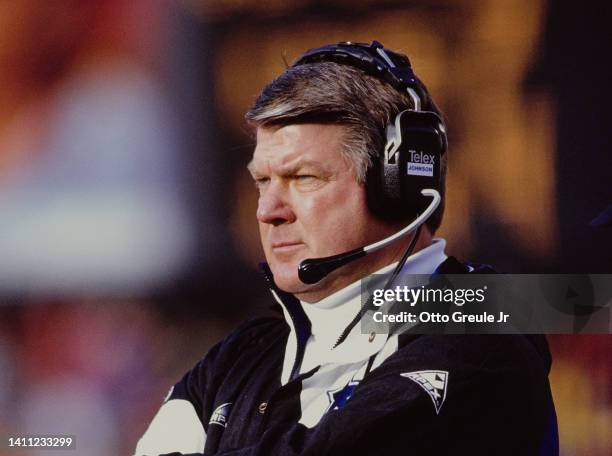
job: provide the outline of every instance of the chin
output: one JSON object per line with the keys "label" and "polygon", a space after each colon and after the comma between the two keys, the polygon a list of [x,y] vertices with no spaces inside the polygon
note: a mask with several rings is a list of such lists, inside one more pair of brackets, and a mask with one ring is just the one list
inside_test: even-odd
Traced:
{"label": "chin", "polygon": [[274,277],[274,281],[277,287],[283,291],[294,294],[308,290],[310,286],[300,281],[297,271],[297,265],[279,265],[271,264],[270,266]]}

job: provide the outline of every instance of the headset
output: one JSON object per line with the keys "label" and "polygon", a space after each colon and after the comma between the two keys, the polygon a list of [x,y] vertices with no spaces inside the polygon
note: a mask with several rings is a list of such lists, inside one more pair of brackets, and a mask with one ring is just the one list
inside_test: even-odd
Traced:
{"label": "headset", "polygon": [[[386,126],[386,146],[375,157],[366,177],[366,195],[369,209],[377,216],[387,220],[405,220],[411,217],[414,221],[397,233],[376,243],[326,258],[308,259],[301,262],[298,269],[299,279],[308,284],[316,283],[334,270],[403,237],[418,228],[430,217],[441,202],[440,194],[442,189],[441,160],[447,149],[447,137],[444,123],[420,80],[416,76],[407,57],[387,49],[377,40],[370,44],[346,42],[315,48],[306,52],[293,63],[292,67],[319,62],[333,62],[357,68],[389,84],[400,92],[409,95],[414,108],[400,111],[391,123]],[[415,247],[412,241],[410,251]]]}
{"label": "headset", "polygon": [[386,82],[403,94],[408,94],[413,103],[413,109],[402,110],[386,128],[386,136],[387,142],[383,152],[376,155],[366,177],[366,189],[369,209],[376,215],[387,220],[404,220],[423,212],[430,201],[421,194],[423,188],[441,191],[440,162],[447,149],[447,139],[445,125],[419,79],[415,76],[408,58],[387,49],[378,41],[374,41],[370,44],[345,42],[312,49],[303,54],[292,66],[296,67],[304,64],[320,62],[332,62],[355,67]]}

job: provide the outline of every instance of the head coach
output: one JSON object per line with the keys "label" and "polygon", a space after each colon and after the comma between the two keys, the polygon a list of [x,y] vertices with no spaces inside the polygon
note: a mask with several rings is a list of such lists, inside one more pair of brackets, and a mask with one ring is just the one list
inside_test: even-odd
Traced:
{"label": "head coach", "polygon": [[245,117],[256,133],[257,144],[248,167],[259,192],[257,215],[266,262],[262,268],[284,318],[260,318],[244,324],[216,346],[174,386],[137,446],[136,455],[180,454],[257,455],[440,455],[444,454],[531,455],[558,455],[555,413],[548,381],[550,357],[545,340],[538,336],[362,334],[359,324],[361,313],[360,280],[371,273],[422,274],[488,272],[486,267],[463,263],[445,253],[445,240],[432,238],[442,221],[447,157],[446,132],[442,117],[423,83],[414,75],[408,58],[374,43],[341,43],[310,50],[265,87]]}

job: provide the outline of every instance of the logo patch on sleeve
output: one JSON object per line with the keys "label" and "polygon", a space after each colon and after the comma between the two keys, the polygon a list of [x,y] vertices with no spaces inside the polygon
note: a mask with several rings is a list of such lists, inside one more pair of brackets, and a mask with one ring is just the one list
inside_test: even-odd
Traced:
{"label": "logo patch on sleeve", "polygon": [[216,424],[221,426],[225,428],[226,426],[227,420],[229,416],[232,404],[233,403],[224,403],[217,407],[212,414],[210,419],[209,424]]}
{"label": "logo patch on sleeve", "polygon": [[428,370],[426,371],[418,371],[406,373],[402,373],[401,376],[408,378],[416,383],[429,395],[433,402],[436,412],[438,415],[446,396],[447,385],[449,374],[447,371]]}

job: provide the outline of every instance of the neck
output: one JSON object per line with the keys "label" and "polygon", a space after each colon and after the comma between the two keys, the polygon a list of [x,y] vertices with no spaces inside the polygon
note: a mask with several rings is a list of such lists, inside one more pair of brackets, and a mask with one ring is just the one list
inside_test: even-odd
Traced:
{"label": "neck", "polygon": [[[413,238],[414,234],[401,242],[397,242],[342,267],[332,273],[314,286],[302,292],[295,293],[295,296],[302,301],[310,303],[315,303],[340,290],[350,284],[382,268],[399,260]],[[431,234],[427,228],[423,227],[417,240],[413,253],[420,251],[432,243],[432,238]]]}

